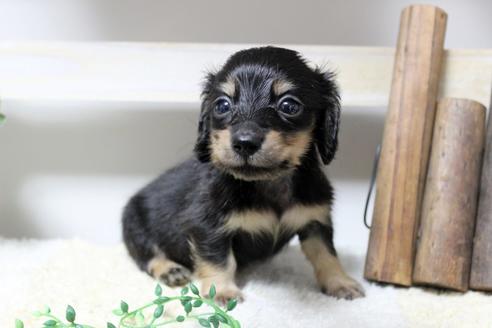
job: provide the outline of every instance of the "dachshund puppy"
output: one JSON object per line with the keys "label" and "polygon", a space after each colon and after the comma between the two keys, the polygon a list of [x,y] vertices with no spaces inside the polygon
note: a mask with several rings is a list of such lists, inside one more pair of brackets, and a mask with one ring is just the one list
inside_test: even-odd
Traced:
{"label": "dachshund puppy", "polygon": [[332,188],[321,168],[331,162],[337,148],[337,137],[340,115],[339,94],[331,73],[310,68],[296,51],[274,47],[262,47],[239,51],[230,57],[220,71],[207,76],[202,95],[202,103],[195,152],[196,156],[167,171],[131,198],[124,211],[123,222],[124,240],[130,254],[143,271],[171,286],[187,284],[193,274],[201,281],[204,295],[214,283],[219,301],[243,297],[235,282],[236,269],[252,262],[265,259],[277,253],[296,235],[300,238],[302,250],[313,266],[317,280],[323,292],[338,298],[353,299],[364,295],[363,288],[345,273],[337,257],[333,241],[333,230],[331,220]]}

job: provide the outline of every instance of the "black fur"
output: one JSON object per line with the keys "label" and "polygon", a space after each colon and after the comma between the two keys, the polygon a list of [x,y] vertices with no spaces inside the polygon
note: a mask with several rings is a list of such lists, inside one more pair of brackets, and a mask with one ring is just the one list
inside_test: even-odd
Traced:
{"label": "black fur", "polygon": [[[286,49],[266,47],[245,50],[234,54],[217,73],[208,75],[204,87],[195,152],[197,156],[169,170],[136,194],[126,206],[123,217],[123,236],[129,252],[141,269],[145,270],[148,262],[155,254],[156,247],[170,259],[192,270],[194,265],[189,242],[193,243],[200,258],[215,264],[224,264],[228,253],[232,247],[238,265],[244,265],[256,260],[264,259],[276,253],[298,232],[301,239],[313,235],[320,236],[332,254],[336,254],[333,244],[333,234],[330,218],[326,218],[326,224],[312,223],[296,232],[284,233],[276,238],[266,233],[253,236],[243,231],[225,232],[221,229],[231,212],[245,210],[273,210],[279,219],[286,210],[295,205],[318,205],[331,206],[333,195],[332,187],[322,171],[322,163],[327,164],[332,160],[336,151],[340,109],[338,92],[332,74],[309,68],[298,53]],[[273,130],[287,137],[297,132],[312,129],[311,140],[298,165],[283,162],[272,168],[240,167],[244,174],[252,174],[252,179],[242,179],[229,172],[227,168],[217,166],[211,159],[211,132],[229,129],[233,132],[246,126],[262,135]],[[296,86],[288,93],[303,102],[303,110],[299,116],[294,118],[281,117],[275,107],[279,97],[272,93],[271,84],[275,79],[287,79]],[[219,117],[214,113],[216,100],[224,94],[218,86],[231,76],[235,77],[236,93],[231,101],[233,109],[227,116]],[[273,173],[271,179],[254,179],[254,174],[261,172]]]}

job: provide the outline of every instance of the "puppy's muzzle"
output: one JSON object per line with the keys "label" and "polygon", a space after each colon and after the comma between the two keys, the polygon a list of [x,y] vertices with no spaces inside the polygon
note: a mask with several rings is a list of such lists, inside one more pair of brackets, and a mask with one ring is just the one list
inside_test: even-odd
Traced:
{"label": "puppy's muzzle", "polygon": [[247,128],[239,129],[232,134],[231,139],[232,147],[236,153],[244,158],[246,158],[256,153],[261,147],[264,140],[264,134]]}

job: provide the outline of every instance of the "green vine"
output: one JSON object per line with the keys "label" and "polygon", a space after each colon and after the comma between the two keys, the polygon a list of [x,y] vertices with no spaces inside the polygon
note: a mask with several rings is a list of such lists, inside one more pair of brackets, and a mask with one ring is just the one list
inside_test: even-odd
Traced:
{"label": "green vine", "polygon": [[[229,314],[237,305],[237,300],[231,299],[223,308],[214,301],[216,293],[216,289],[214,285],[211,286],[207,297],[201,296],[198,289],[194,284],[190,284],[186,287],[182,288],[179,296],[166,296],[162,295],[162,287],[158,284],[155,288],[154,293],[156,297],[153,301],[145,305],[135,308],[130,311],[130,306],[125,301],[121,301],[119,307],[111,312],[120,319],[117,325],[107,322],[107,328],[155,328],[172,324],[180,323],[191,320],[199,323],[202,327],[213,328],[221,327],[240,328],[240,323]],[[77,323],[75,310],[72,306],[68,305],[66,310],[65,317],[66,322],[51,313],[51,309],[46,306],[43,310],[34,312],[33,315],[46,320],[42,325],[43,328],[96,328],[90,325]],[[165,317],[165,304],[178,300],[182,306],[185,314],[174,317]],[[204,305],[211,309],[206,313],[199,313],[193,314],[193,309],[202,307]],[[20,320],[16,319],[15,328],[24,328],[24,323]]]}

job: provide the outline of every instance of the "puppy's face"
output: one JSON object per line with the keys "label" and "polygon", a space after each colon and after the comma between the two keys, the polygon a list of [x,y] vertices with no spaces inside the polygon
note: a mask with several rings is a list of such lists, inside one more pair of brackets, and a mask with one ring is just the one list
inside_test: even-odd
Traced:
{"label": "puppy's face", "polygon": [[211,161],[217,167],[239,179],[248,180],[261,180],[277,178],[291,171],[301,164],[308,151],[316,146],[323,161],[327,163],[332,159],[336,149],[339,114],[338,94],[331,75],[309,68],[296,52],[280,48],[266,47],[246,50],[234,54],[219,72],[208,76],[204,90],[198,140],[195,149],[198,156],[202,161]]}

